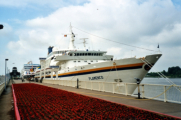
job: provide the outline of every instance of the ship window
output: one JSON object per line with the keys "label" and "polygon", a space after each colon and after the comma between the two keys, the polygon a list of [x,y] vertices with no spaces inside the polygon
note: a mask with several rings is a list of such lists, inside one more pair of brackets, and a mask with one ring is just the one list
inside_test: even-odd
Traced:
{"label": "ship window", "polygon": [[81,54],[84,56],[84,53]]}
{"label": "ship window", "polygon": [[74,62],[76,62],[75,60]]}
{"label": "ship window", "polygon": [[70,56],[72,56],[72,53],[70,53]]}
{"label": "ship window", "polygon": [[84,53],[80,53],[80,56],[84,55],[82,54]]}
{"label": "ship window", "polygon": [[75,56],[77,56],[75,52],[74,55]]}
{"label": "ship window", "polygon": [[94,56],[96,56],[96,53],[94,53]]}
{"label": "ship window", "polygon": [[91,62],[93,62],[92,60]]}
{"label": "ship window", "polygon": [[85,56],[87,56],[87,53],[85,53]]}
{"label": "ship window", "polygon": [[83,61],[86,62],[88,61]]}
{"label": "ship window", "polygon": [[88,53],[88,56],[91,56],[91,53]]}
{"label": "ship window", "polygon": [[87,63],[90,64],[92,63]]}
{"label": "ship window", "polygon": [[77,56],[79,56],[79,53],[77,53]]}
{"label": "ship window", "polygon": [[80,62],[79,60],[78,62]]}

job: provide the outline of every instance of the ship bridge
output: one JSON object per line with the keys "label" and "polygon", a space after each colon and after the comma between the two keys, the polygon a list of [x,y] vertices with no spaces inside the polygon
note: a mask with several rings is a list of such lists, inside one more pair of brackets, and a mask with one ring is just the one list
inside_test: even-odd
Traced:
{"label": "ship bridge", "polygon": [[54,59],[57,61],[68,60],[113,60],[113,55],[106,55],[107,52],[105,51],[68,51],[70,52],[66,52],[68,53],[60,56],[56,56]]}

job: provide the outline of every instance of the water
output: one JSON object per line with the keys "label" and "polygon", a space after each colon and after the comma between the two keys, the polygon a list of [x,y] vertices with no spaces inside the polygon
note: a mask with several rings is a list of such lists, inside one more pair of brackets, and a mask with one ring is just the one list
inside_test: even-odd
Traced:
{"label": "water", "polygon": [[[157,84],[166,85],[170,85],[170,83],[166,80],[163,78],[144,78],[142,82],[140,83],[143,84]],[[181,85],[181,78],[169,78],[169,80],[171,80],[174,84],[179,85]]]}
{"label": "water", "polygon": [[[163,101],[165,98],[166,95],[166,100],[169,102],[177,103],[181,104],[181,78],[169,78],[169,80],[173,82],[175,84],[179,86],[180,87],[167,86],[165,87],[161,85],[172,85],[172,83],[169,83],[166,79],[162,78],[144,78],[142,82],[140,83],[143,84],[154,84],[152,85],[144,85],[144,90],[143,90],[141,85],[139,90],[144,91],[144,96],[147,98],[151,98],[156,97],[154,100],[159,100]],[[134,97],[138,92],[137,87],[133,94]],[[167,90],[165,94],[164,93],[165,90]],[[142,92],[141,94],[143,94]],[[158,96],[157,98],[156,95],[157,96]],[[154,85],[155,84],[157,85]]]}

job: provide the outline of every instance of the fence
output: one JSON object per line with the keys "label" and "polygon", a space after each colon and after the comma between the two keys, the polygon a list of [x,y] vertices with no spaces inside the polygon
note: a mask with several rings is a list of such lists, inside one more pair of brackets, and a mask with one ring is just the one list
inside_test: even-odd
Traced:
{"label": "fence", "polygon": [[[166,102],[168,102],[181,103],[181,86],[176,85],[176,86],[167,85],[151,84],[140,84],[141,96],[143,98],[150,98],[148,99],[154,98],[154,100],[158,100]],[[137,87],[132,96],[137,96],[134,94],[137,94]]]}
{"label": "fence", "polygon": [[[138,85],[134,83],[124,83],[110,82],[94,81],[79,81],[79,88],[93,90],[105,92],[107,92],[121,94],[128,95],[132,95],[132,92],[133,94],[135,87]],[[69,80],[58,80],[52,79],[54,80],[48,79],[44,79],[43,82],[44,83],[56,84],[60,85],[73,87],[77,87],[77,81]]]}
{"label": "fence", "polygon": [[[179,91],[179,89],[181,90],[181,86],[173,86],[165,85],[147,84],[140,84],[140,89],[141,97],[144,98],[152,98],[155,100],[160,100],[166,102],[168,102],[181,103],[181,91]],[[78,84],[79,88],[93,90],[105,92],[109,92],[114,94],[114,93],[118,94],[129,95],[136,97],[137,91],[137,84],[135,83],[127,83],[113,82],[95,81],[79,81]],[[43,83],[55,84],[72,87],[77,87],[77,81],[69,80],[52,79],[48,78],[50,79],[43,79]],[[165,91],[167,92],[164,92]]]}
{"label": "fence", "polygon": [[[0,76],[0,97],[5,88],[5,77],[4,76]],[[9,75],[7,75],[6,82],[6,87],[9,82],[9,77],[10,79]]]}

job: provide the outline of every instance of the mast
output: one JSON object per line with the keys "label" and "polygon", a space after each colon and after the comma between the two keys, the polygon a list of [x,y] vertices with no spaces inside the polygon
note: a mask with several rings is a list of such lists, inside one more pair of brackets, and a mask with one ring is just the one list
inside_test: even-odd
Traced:
{"label": "mast", "polygon": [[86,45],[84,44],[87,44],[86,39],[89,39],[87,38],[82,38],[79,40],[83,40],[84,47],[86,50]]}
{"label": "mast", "polygon": [[70,33],[71,37],[70,38],[69,49],[74,50],[75,49],[74,42],[75,41],[74,38],[75,36],[73,32],[72,31],[72,27],[70,23]]}

